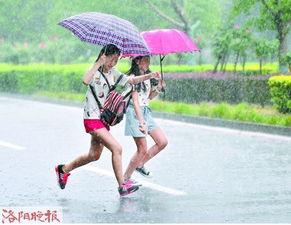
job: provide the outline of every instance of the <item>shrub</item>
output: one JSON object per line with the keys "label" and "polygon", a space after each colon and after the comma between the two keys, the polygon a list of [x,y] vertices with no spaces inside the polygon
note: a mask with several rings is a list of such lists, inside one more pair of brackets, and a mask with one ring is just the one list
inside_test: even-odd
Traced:
{"label": "shrub", "polygon": [[62,92],[68,92],[77,93],[85,91],[85,87],[82,83],[82,77],[85,71],[85,69],[81,66],[56,65],[36,64],[32,64],[24,66],[15,66],[6,64],[2,64],[0,70],[0,91],[8,92],[21,93],[27,93],[29,94],[41,91]]}
{"label": "shrub", "polygon": [[269,76],[244,76],[214,73],[199,73],[194,74],[190,73],[186,74],[166,74],[165,80],[167,84],[167,88],[163,99],[170,101],[190,103],[211,102],[225,102],[233,104],[237,104],[243,102],[258,104],[262,106],[269,104],[271,104],[270,99],[271,97],[269,91],[268,80]]}
{"label": "shrub", "polygon": [[271,100],[274,104],[278,111],[284,113],[290,113],[291,111],[291,76],[285,75],[281,75],[279,76],[275,76],[270,78],[268,82],[270,86]]}

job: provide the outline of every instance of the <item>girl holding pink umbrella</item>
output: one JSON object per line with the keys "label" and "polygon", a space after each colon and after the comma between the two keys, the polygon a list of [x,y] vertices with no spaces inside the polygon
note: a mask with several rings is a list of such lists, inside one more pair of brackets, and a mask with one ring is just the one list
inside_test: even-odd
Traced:
{"label": "girl holding pink umbrella", "polygon": [[[137,152],[133,155],[124,175],[125,180],[130,180],[134,183],[136,182],[130,178],[135,170],[146,177],[151,177],[151,173],[144,167],[144,164],[166,147],[168,143],[166,136],[162,130],[155,122],[151,115],[151,111],[148,106],[150,100],[157,96],[161,89],[165,87],[165,82],[161,80],[159,81],[157,86],[154,86],[150,80],[146,80],[136,85],[132,94],[132,99],[127,110],[126,116],[125,133],[126,136],[132,136],[137,147]],[[150,73],[149,68],[150,60],[150,56],[138,56],[133,59],[131,67],[128,74],[137,77]],[[156,143],[148,149],[146,139],[148,133],[154,141]]]}
{"label": "girl holding pink umbrella", "polygon": [[[159,92],[165,88],[165,83],[163,79],[162,62],[165,56],[170,53],[187,52],[199,51],[199,49],[189,37],[182,31],[174,29],[159,29],[155,30],[147,31],[141,33],[141,34],[150,50],[150,55],[160,55],[160,63],[162,79],[159,82],[158,86],[154,88],[149,81],[145,81],[138,85],[136,89],[132,94],[132,103],[127,112],[126,116],[125,135],[133,137],[137,147],[137,151],[132,158],[124,175],[125,179],[130,179],[133,172],[135,170],[147,177],[151,177],[151,174],[143,165],[167,146],[167,139],[162,130],[156,124],[151,116],[151,110],[148,108],[149,100],[157,96]],[[131,56],[135,57],[132,61],[132,65],[128,74],[133,74],[137,76],[148,73],[149,72],[150,56],[139,56],[132,54],[128,54],[125,56]],[[155,143],[150,149],[147,149],[146,135],[148,134],[151,136]]]}

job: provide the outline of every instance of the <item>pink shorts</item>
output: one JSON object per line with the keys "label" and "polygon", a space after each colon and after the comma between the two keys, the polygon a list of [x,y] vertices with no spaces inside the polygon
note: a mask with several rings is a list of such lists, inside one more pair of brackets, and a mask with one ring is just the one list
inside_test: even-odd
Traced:
{"label": "pink shorts", "polygon": [[84,124],[86,132],[89,133],[92,131],[97,130],[102,128],[106,128],[109,132],[110,129],[109,126],[104,125],[101,120],[95,119],[84,119]]}

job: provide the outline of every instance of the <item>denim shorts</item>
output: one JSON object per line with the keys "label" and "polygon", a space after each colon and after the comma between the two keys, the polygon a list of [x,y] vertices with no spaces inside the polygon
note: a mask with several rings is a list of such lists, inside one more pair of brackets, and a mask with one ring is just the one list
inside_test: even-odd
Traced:
{"label": "denim shorts", "polygon": [[[146,137],[146,135],[142,133],[139,129],[139,122],[134,109],[133,107],[134,106],[130,104],[127,109],[126,113],[125,132],[125,136],[142,137]],[[149,107],[145,106],[141,106],[140,108],[142,113],[143,119],[145,120],[147,127],[148,132],[153,130],[158,127],[151,115],[151,110]]]}

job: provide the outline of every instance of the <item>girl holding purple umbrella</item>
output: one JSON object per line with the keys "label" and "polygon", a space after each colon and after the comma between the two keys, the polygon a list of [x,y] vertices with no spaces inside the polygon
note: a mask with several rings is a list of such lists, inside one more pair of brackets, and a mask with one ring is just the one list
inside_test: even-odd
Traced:
{"label": "girl holding purple umbrella", "polygon": [[[91,90],[89,86],[93,86],[96,95],[101,103],[103,104],[108,93],[109,89],[107,83],[108,81],[110,85],[114,85],[114,80],[116,81],[121,75],[122,77],[118,84],[122,86],[128,84],[136,84],[152,78],[160,79],[160,74],[156,72],[151,73],[140,76],[127,76],[121,73],[113,67],[117,64],[121,52],[115,45],[111,44],[103,47],[95,63],[94,64],[83,77],[83,83],[88,86],[84,111],[84,125],[87,133],[91,134],[91,145],[88,153],[80,156],[71,162],[64,165],[62,164],[55,167],[59,185],[61,189],[64,189],[71,171],[79,167],[87,164],[100,158],[104,146],[110,150],[112,154],[112,166],[119,186],[118,189],[120,196],[122,196],[133,193],[135,191],[140,187],[132,182],[132,181],[124,179],[122,169],[122,147],[109,131],[110,129],[108,126],[104,125],[100,118],[100,110]],[[103,77],[102,72],[105,76]],[[105,79],[106,76],[107,81]]]}
{"label": "girl holding purple umbrella", "polygon": [[[132,99],[127,110],[126,116],[125,133],[126,136],[132,136],[137,147],[137,151],[132,157],[123,178],[132,180],[131,175],[135,170],[146,177],[151,177],[151,173],[144,167],[144,164],[166,147],[168,143],[167,139],[161,128],[156,124],[151,115],[151,111],[148,106],[150,100],[156,97],[163,88],[165,88],[165,83],[163,80],[159,80],[158,84],[154,85],[150,80],[146,80],[136,85],[132,95]],[[149,68],[150,60],[150,56],[138,56],[132,60],[132,64],[128,74],[136,77],[140,77],[150,73]],[[154,141],[156,143],[148,149],[146,139],[148,133]]]}

